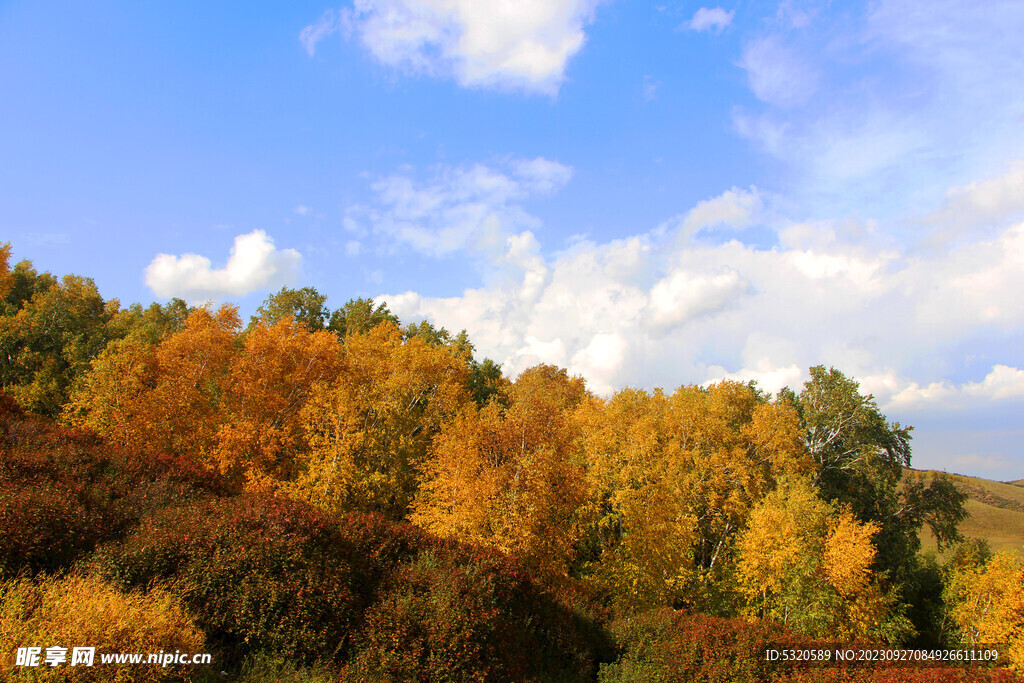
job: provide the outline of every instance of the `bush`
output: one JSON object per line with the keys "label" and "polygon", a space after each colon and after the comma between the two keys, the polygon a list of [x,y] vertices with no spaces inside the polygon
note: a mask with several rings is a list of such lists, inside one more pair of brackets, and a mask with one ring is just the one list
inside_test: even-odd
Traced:
{"label": "bush", "polygon": [[157,455],[125,455],[90,432],[53,425],[42,419],[25,416],[10,397],[0,392],[0,577],[22,573],[51,572],[65,569],[99,542],[120,536],[149,511],[222,491],[218,479],[190,461]]}
{"label": "bush", "polygon": [[[818,646],[818,641],[795,633],[780,624],[762,620],[748,621],[687,614],[660,607],[617,622],[613,628],[624,653],[617,662],[600,667],[598,679],[601,683],[692,682],[762,683],[771,681],[781,683],[910,683],[970,681],[1009,682],[1018,680],[1009,671],[976,668],[887,666],[883,663],[810,665],[766,661],[766,648],[800,649]],[[865,642],[852,647],[891,649],[884,645]]]}
{"label": "bush", "polygon": [[186,508],[166,509],[154,515],[121,542],[104,545],[94,554],[93,567],[126,587],[145,585],[156,579],[174,580],[212,642],[232,651],[236,657],[260,651],[301,662],[318,658],[330,659],[342,651],[359,603],[352,590],[355,580],[349,544],[342,538],[336,523],[306,504],[265,494],[248,494],[236,498],[205,500]]}
{"label": "bush", "polygon": [[[78,681],[156,681],[181,678],[183,668],[154,665],[114,665],[100,663],[100,653],[155,653],[160,651],[196,654],[205,651],[204,639],[190,615],[181,608],[176,597],[164,589],[154,588],[147,593],[135,592],[124,593],[95,576],[70,575],[63,578],[43,577],[36,581],[25,578],[0,583],[0,671],[10,673],[18,647],[41,647],[45,657],[45,648],[55,646],[67,648],[68,663],[52,668],[48,666],[16,669],[13,680]],[[69,666],[73,647],[96,647],[94,666]]]}
{"label": "bush", "polygon": [[496,551],[452,544],[437,543],[395,572],[366,616],[356,641],[355,652],[344,677],[348,680],[469,681],[496,680],[592,680],[602,640],[599,630],[556,603],[533,584],[518,562]]}

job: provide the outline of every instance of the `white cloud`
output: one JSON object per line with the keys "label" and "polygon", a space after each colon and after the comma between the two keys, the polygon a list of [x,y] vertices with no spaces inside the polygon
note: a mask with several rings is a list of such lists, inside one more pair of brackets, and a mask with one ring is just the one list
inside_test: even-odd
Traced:
{"label": "white cloud", "polygon": [[1009,171],[999,176],[974,182],[948,190],[943,207],[925,219],[927,223],[937,224],[942,228],[962,229],[977,226],[982,226],[1020,217],[1024,212],[1024,160],[1018,159],[1009,164]]}
{"label": "white cloud", "polygon": [[934,381],[924,385],[900,376],[893,372],[861,378],[862,389],[875,395],[883,409],[906,412],[916,412],[934,410],[962,409],[971,405],[981,405],[1024,398],[1024,370],[997,363],[980,382],[967,382],[957,385],[947,380]]}
{"label": "white cloud", "polygon": [[340,27],[339,15],[333,10],[327,9],[316,23],[304,27],[300,33],[299,39],[310,57],[314,55],[318,43],[325,38],[338,31]]}
{"label": "white cloud", "polygon": [[311,207],[305,205],[299,204],[293,210],[294,213],[301,216],[305,216],[309,215],[312,211]]}
{"label": "white cloud", "polygon": [[725,28],[731,24],[734,15],[734,11],[727,12],[722,7],[708,8],[702,7],[696,11],[691,20],[684,24],[687,28],[697,31],[712,31],[719,33]]}
{"label": "white cloud", "polygon": [[655,329],[669,329],[680,325],[698,316],[710,314],[723,310],[749,291],[751,285],[734,270],[728,269],[714,273],[695,273],[680,269],[655,283],[649,294],[651,322]]}
{"label": "white cloud", "polygon": [[735,229],[741,229],[753,225],[759,218],[763,203],[757,188],[751,187],[749,191],[734,187],[720,195],[701,201],[686,213],[678,215],[660,226],[659,231],[677,230],[680,238],[685,239],[691,237],[702,229],[727,227]]}
{"label": "white cloud", "polygon": [[214,269],[209,258],[190,253],[179,256],[159,253],[145,270],[145,282],[160,298],[182,297],[191,303],[218,299],[228,296],[240,296],[261,289],[271,289],[295,282],[301,263],[301,255],[293,249],[277,250],[272,239],[261,229],[236,237],[226,264],[223,268]]}
{"label": "white cloud", "polygon": [[768,357],[763,357],[752,367],[745,367],[736,372],[727,372],[722,366],[713,366],[708,369],[712,377],[701,384],[707,386],[726,380],[745,382],[756,381],[759,388],[773,394],[784,388],[788,387],[798,390],[805,377],[805,371],[796,365],[789,365],[777,368]]}
{"label": "white cloud", "polygon": [[345,19],[375,59],[388,66],[416,73],[452,77],[462,86],[556,94],[564,79],[567,62],[582,48],[586,39],[584,28],[592,19],[597,0],[521,0],[517,2],[480,2],[476,0],[355,0]]}
{"label": "white cloud", "polygon": [[479,254],[491,260],[501,260],[507,255],[509,237],[535,229],[540,222],[522,208],[521,203],[532,198],[549,195],[564,186],[572,176],[573,168],[538,156],[533,159],[508,158],[500,161],[497,168],[480,164],[459,167],[436,166],[426,181],[417,180],[411,169],[379,179],[372,184],[376,197],[373,206],[353,206],[346,217],[346,226],[353,231],[360,225],[366,225],[377,234],[428,256],[439,257],[463,251]]}
{"label": "white cloud", "polygon": [[967,383],[964,387],[964,392],[972,396],[978,396],[996,400],[1024,397],[1024,370],[999,364],[992,367],[992,371],[980,382]]}
{"label": "white cloud", "polygon": [[756,97],[765,102],[781,107],[790,107],[805,103],[817,88],[818,74],[801,56],[794,48],[786,44],[781,36],[773,35],[750,41],[744,48],[742,57],[739,65],[747,71],[749,86]]}
{"label": "white cloud", "polygon": [[[672,387],[721,379],[757,380],[767,391],[800,384],[807,366],[829,364],[862,381],[865,390],[875,393],[884,409],[916,413],[1014,397],[1024,386],[1015,356],[1006,358],[982,381],[962,383],[921,370],[921,358],[934,359],[929,365],[948,368],[957,348],[996,329],[1018,336],[1024,325],[1024,271],[1024,224],[1008,228],[992,239],[964,244],[954,250],[925,252],[903,249],[886,238],[875,222],[850,219],[796,223],[781,222],[757,191],[732,189],[703,201],[650,232],[598,244],[581,238],[566,250],[545,256],[533,229],[505,230],[487,265],[493,270],[485,285],[444,299],[409,294],[382,297],[400,317],[426,318],[452,329],[467,329],[480,353],[502,363],[511,376],[540,361],[562,365],[584,375],[599,392],[628,385]],[[776,229],[778,246],[761,249],[732,240],[721,245],[679,238],[707,226],[735,228],[757,225]],[[410,199],[408,213],[458,213],[456,195],[472,205],[480,193],[464,189],[477,186],[449,168],[447,189],[440,200]],[[494,198],[523,197],[522,183],[510,171],[485,183]]]}

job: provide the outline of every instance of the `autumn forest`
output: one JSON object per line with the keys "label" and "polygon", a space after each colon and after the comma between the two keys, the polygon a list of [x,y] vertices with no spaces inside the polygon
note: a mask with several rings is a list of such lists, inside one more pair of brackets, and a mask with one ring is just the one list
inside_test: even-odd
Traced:
{"label": "autumn forest", "polygon": [[[6,244],[0,248],[0,669],[17,680],[462,681],[1015,681],[1024,673],[1024,564],[1020,555],[960,536],[966,496],[947,478],[904,475],[911,462],[912,428],[891,422],[840,368],[812,367],[806,384],[769,395],[752,383],[731,382],[650,391],[628,388],[602,398],[564,369],[541,364],[509,379],[492,360],[478,358],[468,334],[396,319],[385,304],[362,298],[331,304],[314,288],[279,290],[246,321],[233,304],[192,306],[179,299],[143,306],[104,299],[89,277],[40,273]],[[824,642],[873,648],[949,649],[999,645],[998,665],[857,663],[820,665],[767,661],[766,648],[805,648]],[[213,653],[211,667],[14,667],[18,647],[79,644],[113,652],[180,651]],[[942,554],[920,551],[923,528],[935,536]]]}

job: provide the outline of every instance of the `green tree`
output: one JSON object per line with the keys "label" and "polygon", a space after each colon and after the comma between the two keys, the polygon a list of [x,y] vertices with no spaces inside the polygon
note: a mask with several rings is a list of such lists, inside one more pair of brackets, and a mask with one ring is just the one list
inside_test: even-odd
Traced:
{"label": "green tree", "polygon": [[858,383],[837,370],[817,366],[810,369],[811,378],[798,396],[788,395],[799,411],[808,451],[817,463],[818,469],[813,481],[822,498],[833,504],[849,507],[860,522],[879,524],[880,529],[874,540],[878,550],[873,569],[884,576],[888,586],[899,586],[918,634],[935,633],[935,610],[928,607],[928,591],[934,588],[928,564],[917,555],[920,549],[919,532],[925,523],[931,528],[942,546],[960,540],[957,525],[967,516],[963,506],[967,498],[945,477],[936,477],[925,481],[916,478],[904,480],[904,469],[911,463],[910,428],[889,422],[879,410],[873,396],[860,394]]}
{"label": "green tree", "polygon": [[290,318],[310,332],[314,332],[325,329],[326,323],[330,316],[330,311],[325,307],[326,297],[310,286],[299,289],[284,288],[266,298],[250,319],[250,329],[260,321],[269,327],[282,320]]}
{"label": "green tree", "polygon": [[4,245],[0,266],[0,286],[6,293],[0,319],[0,386],[28,410],[51,416],[56,416],[67,401],[71,386],[107,344],[113,333],[107,325],[119,309],[117,300],[106,302],[99,294],[92,279],[67,275],[59,281],[48,273],[38,274],[28,261],[21,261],[12,271],[8,265],[10,245]]}
{"label": "green tree", "polygon": [[371,299],[367,298],[351,299],[331,314],[329,323],[327,328],[343,339],[350,335],[367,331],[388,320],[396,325],[400,324],[398,318],[391,313],[384,302],[377,304]]}
{"label": "green tree", "polygon": [[817,366],[810,369],[811,377],[796,401],[804,430],[808,452],[819,466],[813,481],[825,500],[848,505],[860,520],[878,522],[883,526],[878,538],[880,569],[906,569],[919,549],[918,533],[923,524],[929,524],[941,544],[959,541],[957,524],[967,516],[962,506],[966,498],[946,478],[932,478],[928,484],[914,480],[901,487],[904,467],[909,467],[911,460],[911,428],[888,422],[879,410],[873,396],[860,394],[858,383],[837,370]]}

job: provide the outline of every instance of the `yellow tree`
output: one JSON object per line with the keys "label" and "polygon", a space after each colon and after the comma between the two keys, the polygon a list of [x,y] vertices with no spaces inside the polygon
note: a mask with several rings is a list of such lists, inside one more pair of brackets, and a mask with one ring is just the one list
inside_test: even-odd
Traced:
{"label": "yellow tree", "polygon": [[219,426],[221,387],[235,351],[233,344],[240,325],[237,308],[224,304],[215,313],[205,308],[194,310],[187,318],[183,329],[166,337],[160,344],[151,348],[135,337],[113,345],[97,360],[74,396],[67,412],[70,421],[92,427],[119,443],[136,450],[152,449],[195,457],[212,467],[216,466],[215,436]]}
{"label": "yellow tree", "polygon": [[747,596],[750,614],[781,621],[808,635],[846,639],[862,636],[880,637],[892,641],[905,635],[909,624],[901,616],[888,614],[892,602],[872,579],[871,567],[877,553],[871,539],[879,530],[879,524],[859,522],[849,510],[839,510],[819,497],[807,478],[784,480],[752,509],[748,525],[737,543],[737,572],[741,591]]}
{"label": "yellow tree", "polygon": [[290,316],[270,326],[259,321],[246,332],[241,350],[231,358],[230,368],[222,384],[221,423],[216,435],[215,459],[222,473],[243,475],[250,488],[293,479],[296,473],[296,458],[308,449],[299,415],[314,385],[320,383],[333,384],[338,376],[341,364],[341,344],[335,335],[325,330],[310,332],[308,324],[298,324]]}
{"label": "yellow tree", "polygon": [[521,558],[550,581],[566,576],[588,497],[584,469],[578,450],[577,433],[569,414],[587,396],[583,381],[551,366],[541,365],[523,372],[508,390],[507,409],[494,400],[481,409],[468,404],[459,417],[442,429],[424,469],[425,477],[411,517],[413,522],[439,535],[494,546]]}
{"label": "yellow tree", "polygon": [[973,646],[980,644],[1004,644],[1009,647],[1009,656],[1012,667],[1024,673],[1024,563],[1020,556],[1010,551],[1001,551],[980,566],[969,566],[961,568],[954,573],[947,588],[947,600],[953,603],[952,616],[960,631],[965,645]]}
{"label": "yellow tree", "polygon": [[453,349],[432,345],[415,338],[403,342],[401,330],[388,320],[367,331],[346,336],[337,375],[333,381],[318,381],[311,386],[308,399],[300,414],[309,452],[301,457],[298,477],[288,488],[291,494],[330,510],[362,509],[379,511],[394,518],[404,518],[419,484],[419,471],[432,438],[469,400],[466,385],[468,365]]}
{"label": "yellow tree", "polygon": [[600,523],[601,546],[596,553],[595,576],[635,605],[685,603],[697,608],[713,608],[715,590],[728,570],[732,542],[745,523],[752,505],[770,489],[780,472],[806,472],[812,467],[801,445],[798,418],[789,404],[768,402],[750,386],[725,381],[706,389],[699,387],[682,387],[669,397],[630,389],[620,392],[607,402],[595,401],[579,410],[585,452]]}

